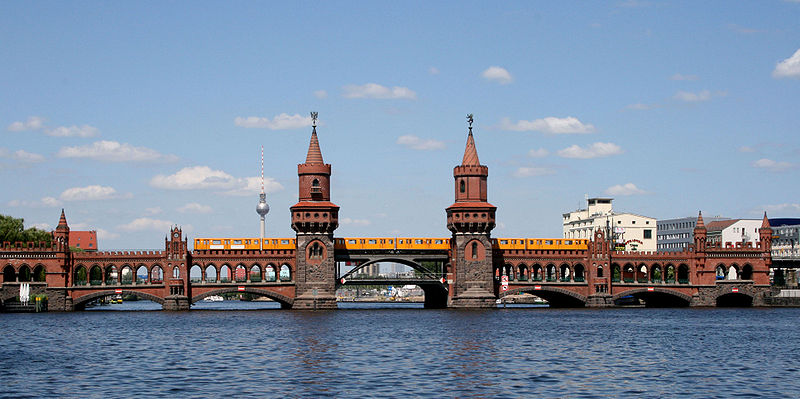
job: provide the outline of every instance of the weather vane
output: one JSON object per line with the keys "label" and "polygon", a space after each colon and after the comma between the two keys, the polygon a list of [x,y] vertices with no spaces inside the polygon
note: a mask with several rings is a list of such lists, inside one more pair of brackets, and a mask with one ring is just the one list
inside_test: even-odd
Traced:
{"label": "weather vane", "polygon": [[312,126],[315,127],[316,127],[316,123],[318,118],[318,112],[311,111],[310,113],[312,120]]}
{"label": "weather vane", "polygon": [[472,127],[473,121],[473,114],[469,113],[471,114],[467,114],[467,118],[469,125],[470,129]]}

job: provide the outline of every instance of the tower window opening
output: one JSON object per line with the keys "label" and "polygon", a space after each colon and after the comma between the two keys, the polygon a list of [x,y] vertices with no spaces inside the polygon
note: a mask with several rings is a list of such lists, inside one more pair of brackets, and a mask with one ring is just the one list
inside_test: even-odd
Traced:
{"label": "tower window opening", "polygon": [[465,193],[465,183],[462,179],[460,182],[460,191],[461,193]]}
{"label": "tower window opening", "polygon": [[473,242],[472,245],[472,259],[477,259],[478,255],[478,246],[476,242]]}

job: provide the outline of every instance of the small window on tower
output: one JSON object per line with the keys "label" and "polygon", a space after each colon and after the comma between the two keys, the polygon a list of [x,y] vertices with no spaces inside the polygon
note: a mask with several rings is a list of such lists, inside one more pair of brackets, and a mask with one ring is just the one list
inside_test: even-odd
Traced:
{"label": "small window on tower", "polygon": [[478,246],[476,242],[473,242],[472,245],[472,259],[477,259],[478,255]]}
{"label": "small window on tower", "polygon": [[465,183],[462,179],[460,182],[460,192],[463,193],[465,192]]}

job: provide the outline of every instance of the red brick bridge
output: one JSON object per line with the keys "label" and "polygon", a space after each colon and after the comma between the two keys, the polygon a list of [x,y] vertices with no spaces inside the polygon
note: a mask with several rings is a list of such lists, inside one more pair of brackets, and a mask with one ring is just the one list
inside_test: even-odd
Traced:
{"label": "red brick bridge", "polygon": [[[765,215],[756,245],[729,244],[717,247],[707,243],[702,215],[698,215],[693,245],[685,252],[615,252],[603,232],[598,230],[585,248],[565,250],[506,248],[490,236],[495,224],[496,207],[487,202],[488,166],[480,165],[471,126],[462,163],[454,168],[455,202],[446,209],[449,247],[434,253],[400,249],[351,252],[335,246],[334,230],[338,227],[338,206],[331,202],[330,189],[331,165],[324,163],[314,125],[305,163],[298,164],[299,202],[290,208],[296,246],[276,249],[207,249],[189,251],[181,229],[173,227],[164,241],[164,251],[73,252],[69,247],[69,227],[63,209],[51,246],[33,243],[4,243],[0,249],[2,273],[0,300],[5,308],[17,301],[21,284],[29,283],[32,295],[47,295],[49,311],[76,311],[100,297],[117,294],[130,294],[159,303],[167,310],[184,310],[207,296],[240,291],[277,300],[283,308],[306,309],[336,309],[336,290],[338,286],[365,283],[344,278],[337,271],[336,262],[351,258],[361,265],[388,260],[418,267],[423,259],[436,259],[442,266],[435,271],[424,271],[415,283],[426,291],[426,307],[480,308],[496,306],[498,299],[521,298],[515,294],[530,293],[547,300],[554,307],[606,307],[632,303],[650,306],[766,306],[770,293],[769,269],[772,231]],[[202,279],[192,281],[191,269],[200,267]],[[409,280],[381,281],[387,284],[405,284]]]}

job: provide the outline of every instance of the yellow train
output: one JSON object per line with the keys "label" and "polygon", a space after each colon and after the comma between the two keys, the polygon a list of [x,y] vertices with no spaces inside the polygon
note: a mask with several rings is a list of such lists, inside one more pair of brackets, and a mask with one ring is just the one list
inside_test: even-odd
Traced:
{"label": "yellow train", "polygon": [[505,250],[584,250],[588,248],[588,239],[561,239],[533,238],[496,238],[492,240],[493,248]]}
{"label": "yellow train", "polygon": [[[423,250],[450,250],[450,238],[422,238],[418,237],[404,238],[366,237],[344,238],[335,238],[334,244],[336,249],[345,250],[390,250],[394,249]],[[504,250],[584,250],[588,248],[588,239],[553,239],[531,238],[496,238],[491,240],[493,248]],[[196,238],[194,242],[194,250],[257,250],[262,248],[260,238]],[[296,250],[296,238],[269,238],[263,240],[263,250]]]}

